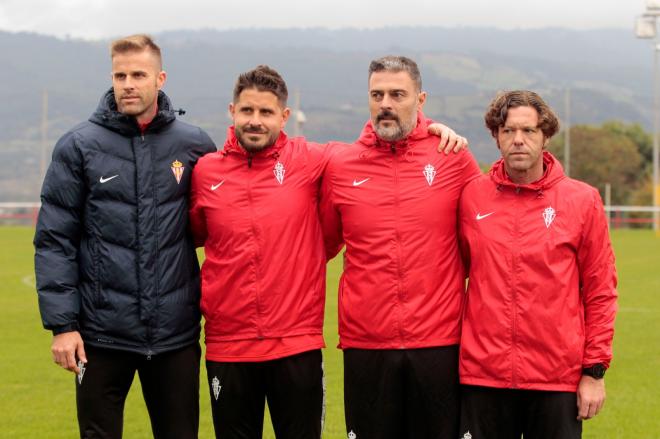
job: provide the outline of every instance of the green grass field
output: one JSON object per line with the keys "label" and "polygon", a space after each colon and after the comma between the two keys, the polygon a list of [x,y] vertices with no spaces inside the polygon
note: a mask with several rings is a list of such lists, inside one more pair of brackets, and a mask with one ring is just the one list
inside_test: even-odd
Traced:
{"label": "green grass field", "polygon": [[[0,348],[4,351],[0,367],[0,437],[24,439],[77,438],[74,393],[74,376],[53,364],[50,352],[50,334],[42,329],[37,307],[37,298],[34,290],[32,229],[17,227],[0,227]],[[613,235],[619,278],[620,308],[616,323],[615,358],[606,378],[608,397],[604,411],[596,418],[584,424],[584,438],[656,438],[660,437],[660,310],[660,239],[645,231],[616,231]],[[325,334],[328,347],[324,353],[327,388],[327,410],[324,438],[346,438],[343,421],[342,365],[340,353],[337,349],[336,286],[340,268],[339,261],[332,261],[328,268],[329,274]],[[151,438],[147,414],[136,379],[125,409],[125,438]],[[200,438],[213,438],[207,390],[202,386],[201,403]],[[274,438],[267,420],[264,438]]]}

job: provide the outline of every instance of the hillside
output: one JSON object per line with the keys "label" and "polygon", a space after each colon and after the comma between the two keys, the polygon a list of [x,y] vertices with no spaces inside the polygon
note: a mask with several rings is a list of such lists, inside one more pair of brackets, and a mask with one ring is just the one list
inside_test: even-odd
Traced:
{"label": "hillside", "polygon": [[[168,79],[165,89],[176,106],[188,110],[183,119],[203,126],[220,145],[228,122],[226,109],[236,75],[259,64],[270,64],[281,72],[287,81],[291,95],[298,91],[308,121],[304,128],[306,137],[318,141],[355,139],[367,118],[366,72],[370,59],[386,54],[406,54],[419,62],[428,99],[426,115],[445,122],[469,137],[472,149],[479,160],[486,162],[496,158],[497,151],[483,126],[482,117],[487,104],[498,89],[529,88],[540,92],[562,116],[564,109],[564,89],[571,87],[571,123],[599,123],[610,118],[650,125],[651,46],[622,30],[577,31],[561,29],[511,30],[433,27],[429,28],[388,28],[373,30],[342,29],[338,30],[314,29],[216,31],[212,30],[167,32],[156,36],[163,49]],[[91,113],[102,93],[110,85],[108,41],[63,40],[34,34],[0,32],[0,54],[4,60],[0,75],[0,98],[4,104],[0,109],[0,160],[7,166],[0,178],[0,200],[33,200],[37,192],[42,92],[48,91],[48,145],[52,145],[65,130]]]}

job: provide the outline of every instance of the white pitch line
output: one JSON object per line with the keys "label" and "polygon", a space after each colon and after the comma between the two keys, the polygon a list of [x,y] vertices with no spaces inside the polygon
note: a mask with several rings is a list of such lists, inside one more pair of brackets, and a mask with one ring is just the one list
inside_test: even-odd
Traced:
{"label": "white pitch line", "polygon": [[35,276],[32,274],[24,276],[21,280],[21,282],[28,287],[33,290],[37,287],[36,286]]}

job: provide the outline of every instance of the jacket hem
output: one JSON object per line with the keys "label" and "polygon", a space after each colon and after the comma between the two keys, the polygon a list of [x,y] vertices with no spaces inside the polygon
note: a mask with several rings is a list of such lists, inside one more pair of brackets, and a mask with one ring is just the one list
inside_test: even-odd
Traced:
{"label": "jacket hem", "polygon": [[455,337],[443,339],[419,341],[399,341],[373,342],[347,339],[342,339],[340,335],[340,341],[337,347],[340,349],[349,349],[353,348],[362,349],[386,350],[394,349],[392,350],[413,349],[439,347],[454,345],[460,344],[460,337]]}
{"label": "jacket hem", "polygon": [[504,389],[533,390],[548,391],[571,392],[577,392],[577,383],[573,384],[559,383],[535,383],[531,382],[527,383],[520,383],[514,386],[511,383],[492,380],[460,376],[460,382],[462,385],[466,385],[497,388]]}

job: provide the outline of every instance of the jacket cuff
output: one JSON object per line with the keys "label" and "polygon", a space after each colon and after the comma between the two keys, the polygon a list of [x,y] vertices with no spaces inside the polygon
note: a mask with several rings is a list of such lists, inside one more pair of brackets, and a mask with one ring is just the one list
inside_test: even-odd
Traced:
{"label": "jacket cuff", "polygon": [[50,330],[52,330],[53,335],[57,335],[68,332],[79,331],[79,326],[77,322],[72,323],[60,326],[54,327]]}

